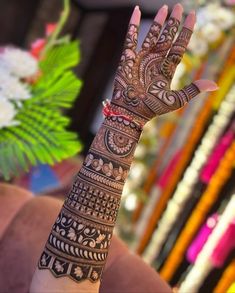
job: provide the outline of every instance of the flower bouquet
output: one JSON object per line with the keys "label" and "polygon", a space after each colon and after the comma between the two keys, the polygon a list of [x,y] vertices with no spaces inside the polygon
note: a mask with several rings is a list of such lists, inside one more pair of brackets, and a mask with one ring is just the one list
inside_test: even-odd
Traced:
{"label": "flower bouquet", "polygon": [[67,130],[70,120],[63,112],[63,109],[70,109],[80,90],[82,82],[75,75],[71,69],[78,64],[80,58],[78,41],[70,41],[69,36],[63,37],[58,37],[63,26],[69,14],[69,0],[64,0],[64,9],[57,24],[49,24],[46,28],[46,38],[38,40],[31,45],[31,49],[27,51],[18,48],[5,46],[0,48],[0,176],[7,180],[23,171],[28,171],[30,167],[41,163],[52,164],[74,155],[81,150],[81,145],[76,134]]}

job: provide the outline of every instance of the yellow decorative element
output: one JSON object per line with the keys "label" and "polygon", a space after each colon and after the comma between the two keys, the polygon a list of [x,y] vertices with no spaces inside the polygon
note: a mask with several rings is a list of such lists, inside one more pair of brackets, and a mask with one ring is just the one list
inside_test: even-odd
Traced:
{"label": "yellow decorative element", "polygon": [[[229,286],[231,286],[232,282],[234,285],[235,279],[235,273],[234,275],[235,269],[235,258],[227,267],[224,272],[222,276],[214,290],[213,293],[217,293],[226,292],[227,289],[228,291]],[[234,290],[233,292],[235,292]]]}
{"label": "yellow decorative element", "polygon": [[235,291],[235,281],[229,288],[227,292],[228,293],[234,293]]}
{"label": "yellow decorative element", "polygon": [[214,104],[213,107],[214,109],[218,109],[227,92],[234,82],[235,76],[235,67],[231,67],[233,68],[227,68],[229,69],[225,71],[224,74],[223,78],[218,82],[218,86],[220,87],[215,96]]}

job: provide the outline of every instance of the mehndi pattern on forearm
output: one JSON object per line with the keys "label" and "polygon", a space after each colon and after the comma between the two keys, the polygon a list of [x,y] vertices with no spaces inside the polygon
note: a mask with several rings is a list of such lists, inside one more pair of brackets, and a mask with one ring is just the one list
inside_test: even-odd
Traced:
{"label": "mehndi pattern on forearm", "polygon": [[68,276],[78,282],[88,279],[92,282],[96,282],[100,279],[107,256],[115,222],[120,204],[122,190],[128,173],[135,146],[137,144],[141,131],[136,125],[117,117],[108,117],[103,124],[94,141],[87,155],[60,213],[53,227],[38,265],[40,269],[50,269],[55,277]]}
{"label": "mehndi pattern on forearm", "polygon": [[44,251],[39,261],[39,268],[49,268],[56,277],[64,276],[67,275],[76,281],[80,281],[84,279],[89,279],[92,281],[97,281],[100,276],[107,257],[108,249],[112,235],[113,225],[110,226],[102,224],[89,220],[88,217],[82,217],[81,214],[76,215],[72,209],[65,204],[53,227]]}

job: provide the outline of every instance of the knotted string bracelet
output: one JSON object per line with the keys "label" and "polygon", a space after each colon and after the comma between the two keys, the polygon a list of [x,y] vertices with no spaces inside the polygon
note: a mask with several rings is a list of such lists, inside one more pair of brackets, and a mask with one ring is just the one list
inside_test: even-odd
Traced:
{"label": "knotted string bracelet", "polygon": [[131,123],[135,124],[138,129],[142,131],[143,127],[143,125],[138,122],[130,117],[126,115],[120,113],[113,110],[111,106],[110,102],[107,98],[106,100],[102,102],[103,106],[103,108],[102,112],[105,117],[118,117],[123,119]]}

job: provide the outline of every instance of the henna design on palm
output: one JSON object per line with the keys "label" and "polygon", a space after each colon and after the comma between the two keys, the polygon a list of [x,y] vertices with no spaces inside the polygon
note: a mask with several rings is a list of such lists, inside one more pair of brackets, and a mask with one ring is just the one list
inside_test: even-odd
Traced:
{"label": "henna design on palm", "polygon": [[145,39],[139,52],[136,52],[138,31],[138,26],[131,24],[129,26],[122,56],[116,75],[114,85],[114,92],[112,100],[113,105],[124,109],[137,116],[141,120],[146,122],[156,115],[160,115],[180,108],[188,102],[200,92],[199,88],[194,84],[185,87],[179,91],[170,90],[170,84],[177,66],[181,60],[191,36],[192,32],[189,28],[183,27],[176,40],[174,40],[180,24],[179,20],[171,16],[162,30],[162,25],[156,22],[153,23]]}

